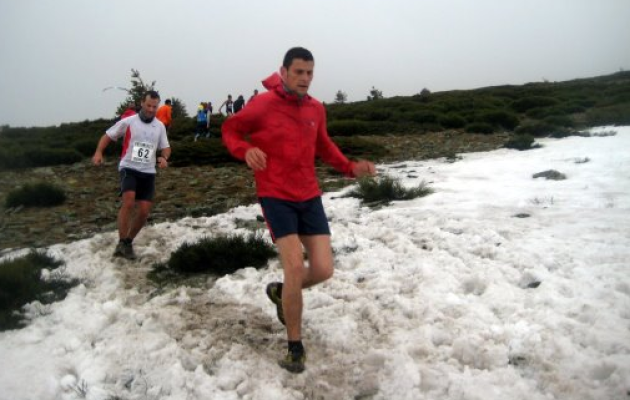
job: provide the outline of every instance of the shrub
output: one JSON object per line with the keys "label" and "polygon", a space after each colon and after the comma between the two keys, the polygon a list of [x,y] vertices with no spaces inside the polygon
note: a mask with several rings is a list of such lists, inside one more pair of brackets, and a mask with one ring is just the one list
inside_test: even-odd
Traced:
{"label": "shrub", "polygon": [[369,125],[366,121],[350,120],[339,120],[330,122],[327,127],[328,131],[331,136],[350,136],[362,134],[366,134],[369,129]]}
{"label": "shrub", "polygon": [[260,268],[266,265],[269,259],[276,256],[276,252],[273,246],[258,235],[252,234],[246,238],[236,235],[224,235],[211,238],[204,238],[193,244],[185,243],[172,253],[166,264],[155,264],[150,278],[159,282],[168,272],[182,275],[204,273],[219,276],[230,274],[241,268],[250,267]]}
{"label": "shrub", "polygon": [[73,164],[82,160],[83,156],[78,151],[74,150],[52,149],[47,149],[30,149],[26,154],[32,161],[32,166],[36,167]]}
{"label": "shrub", "polygon": [[439,116],[437,113],[429,111],[418,111],[414,112],[408,113],[407,118],[411,121],[421,124],[432,123],[437,123]]}
{"label": "shrub", "polygon": [[535,140],[533,136],[526,134],[517,134],[506,142],[504,146],[510,149],[515,149],[520,151],[532,149],[532,146]]}
{"label": "shrub", "polygon": [[574,127],[575,123],[573,119],[568,116],[564,116],[557,115],[553,116],[545,117],[544,122],[554,126],[565,127]]}
{"label": "shrub", "polygon": [[0,150],[0,169],[5,170],[18,169],[31,167],[31,163],[30,159],[25,156],[23,151],[19,150],[5,148]]}
{"label": "shrub", "polygon": [[[172,125],[168,132],[169,140],[173,140],[181,139],[187,136],[193,137],[195,132],[196,124],[196,118],[191,118],[181,117],[173,120]],[[211,125],[214,121],[211,117]]]}
{"label": "shrub", "polygon": [[454,129],[463,128],[467,123],[466,119],[454,113],[448,113],[447,115],[441,115],[438,119],[438,123],[445,128],[450,129]]}
{"label": "shrub", "polygon": [[466,132],[472,133],[475,133],[490,134],[494,132],[494,127],[490,124],[482,122],[477,122],[469,124],[465,127]]}
{"label": "shrub", "polygon": [[530,96],[514,101],[511,106],[515,111],[520,112],[525,112],[530,109],[538,107],[545,107],[554,106],[560,102],[556,98],[543,96]]}
{"label": "shrub", "polygon": [[362,203],[371,207],[389,204],[391,201],[402,200],[408,200],[425,196],[434,192],[423,180],[416,188],[407,189],[401,184],[399,180],[388,176],[376,178],[364,178],[360,179],[357,187],[342,197],[353,197],[361,199]]}
{"label": "shrub", "polygon": [[508,130],[512,130],[519,125],[519,118],[514,114],[506,111],[500,110],[495,110],[491,111],[486,111],[479,114],[476,119],[477,122],[482,122],[490,124],[494,126],[498,126]]}
{"label": "shrub", "polygon": [[392,116],[392,112],[388,110],[378,109],[371,109],[366,111],[361,115],[361,119],[368,121],[385,121],[389,120]]}
{"label": "shrub", "polygon": [[588,126],[609,125],[626,125],[630,124],[630,103],[625,103],[612,106],[597,108],[593,108],[587,111],[586,116],[586,122]]}
{"label": "shrub", "polygon": [[19,327],[23,322],[24,317],[20,313],[20,309],[25,305],[31,302],[36,301],[46,304],[63,299],[71,287],[75,286],[79,281],[64,279],[58,274],[50,274],[51,279],[41,280],[43,269],[54,270],[63,263],[43,253],[33,251],[25,256],[8,261],[0,262],[0,331]]}
{"label": "shrub", "polygon": [[27,184],[22,187],[9,192],[5,201],[5,205],[7,208],[20,206],[29,207],[50,207],[62,204],[66,199],[66,195],[62,189],[52,184],[44,182],[41,183]]}
{"label": "shrub", "polygon": [[240,161],[231,156],[227,149],[223,145],[220,139],[213,138],[205,140],[200,140],[196,142],[181,142],[170,143],[173,150],[171,159],[169,161],[170,165],[174,167],[180,167],[192,165],[223,165],[231,163],[240,163]]}
{"label": "shrub", "polygon": [[335,137],[333,142],[338,146],[342,153],[351,158],[365,158],[375,160],[388,154],[388,152],[386,148],[379,144],[359,137]]}
{"label": "shrub", "polygon": [[518,134],[528,134],[537,137],[547,136],[559,129],[556,126],[546,122],[531,122],[518,127],[515,131]]}

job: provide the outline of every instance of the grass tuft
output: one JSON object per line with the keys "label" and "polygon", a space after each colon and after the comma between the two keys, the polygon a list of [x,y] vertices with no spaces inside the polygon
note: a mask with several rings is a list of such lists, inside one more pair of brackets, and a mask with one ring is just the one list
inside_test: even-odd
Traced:
{"label": "grass tuft", "polygon": [[392,201],[407,200],[425,196],[434,192],[433,189],[429,188],[424,180],[417,187],[408,189],[401,184],[400,180],[387,176],[375,178],[366,178],[360,179],[357,187],[343,197],[353,197],[361,199],[363,203],[371,207],[386,205]]}
{"label": "grass tuft", "polygon": [[19,206],[30,207],[50,207],[62,204],[66,199],[66,195],[62,189],[52,184],[44,182],[27,184],[10,192],[9,193],[5,201],[5,207],[10,208]]}
{"label": "grass tuft", "polygon": [[225,235],[209,238],[204,238],[195,243],[185,243],[172,253],[170,259],[165,263],[155,264],[148,277],[158,283],[164,283],[187,275],[204,273],[216,276],[221,276],[233,273],[241,268],[250,267],[260,268],[266,265],[269,259],[277,256],[274,246],[266,241],[260,235],[252,234],[247,237],[235,235]]}
{"label": "grass tuft", "polygon": [[21,308],[30,302],[37,301],[46,304],[63,299],[71,287],[75,286],[79,281],[66,279],[58,273],[47,273],[48,279],[42,279],[42,270],[55,270],[64,263],[51,257],[45,253],[33,251],[25,256],[6,261],[0,262],[0,331],[18,328],[24,325],[24,315]]}

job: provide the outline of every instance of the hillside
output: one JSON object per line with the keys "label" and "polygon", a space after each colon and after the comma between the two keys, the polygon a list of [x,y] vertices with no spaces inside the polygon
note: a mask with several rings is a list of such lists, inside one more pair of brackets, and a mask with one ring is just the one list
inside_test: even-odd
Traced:
{"label": "hillside", "polygon": [[[387,98],[353,103],[327,105],[329,132],[341,149],[352,158],[367,158],[379,162],[448,157],[454,160],[457,153],[488,150],[503,146],[507,139],[521,135],[546,136],[564,136],[583,128],[608,124],[630,124],[630,72],[621,72],[606,76],[562,82],[545,82],[514,86],[489,87],[465,91],[430,92],[426,89],[416,96]],[[65,204],[51,208],[5,208],[0,218],[0,248],[46,245],[87,236],[115,228],[117,180],[115,164],[120,144],[111,146],[106,154],[109,163],[103,168],[93,168],[89,161],[99,137],[114,121],[101,119],[41,128],[20,128],[4,127],[0,133],[0,201],[4,204],[9,191],[26,183],[47,182],[56,184],[66,192],[68,199]],[[239,204],[250,203],[255,200],[251,175],[242,164],[230,157],[218,138],[223,117],[216,117],[211,128],[214,138],[193,142],[194,120],[189,118],[178,119],[169,135],[173,151],[170,168],[158,177],[158,195],[152,221],[161,221],[188,216],[211,215]],[[325,167],[319,167],[324,188],[333,188],[349,183]]]}

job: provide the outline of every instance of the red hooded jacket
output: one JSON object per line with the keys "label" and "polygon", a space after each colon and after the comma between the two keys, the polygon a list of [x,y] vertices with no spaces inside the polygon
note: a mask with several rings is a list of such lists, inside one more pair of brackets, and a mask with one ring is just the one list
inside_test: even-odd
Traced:
{"label": "red hooded jacket", "polygon": [[325,109],[319,101],[307,95],[301,98],[286,91],[279,75],[275,73],[262,82],[269,91],[257,96],[240,112],[230,117],[222,124],[222,140],[232,155],[244,161],[246,151],[253,147],[257,147],[267,154],[266,169],[255,172],[257,195],[261,197],[271,197],[293,201],[304,201],[321,195],[315,171],[315,156],[319,157],[325,162],[348,176],[353,176],[354,163],[348,160],[331,140],[327,133]]}

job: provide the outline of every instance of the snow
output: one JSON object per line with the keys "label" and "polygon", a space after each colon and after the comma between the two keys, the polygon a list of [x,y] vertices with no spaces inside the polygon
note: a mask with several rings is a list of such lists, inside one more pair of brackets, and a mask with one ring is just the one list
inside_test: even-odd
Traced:
{"label": "snow", "polygon": [[[264,292],[266,284],[283,276],[277,258],[262,270],[250,268],[198,285],[159,290],[145,282],[152,263],[163,261],[183,243],[222,233],[248,233],[235,224],[236,219],[252,220],[261,212],[256,204],[208,218],[190,218],[145,227],[134,246],[142,261],[132,263],[111,258],[117,235],[113,232],[49,248],[50,254],[66,262],[65,273],[82,281],[63,301],[50,305],[32,304],[27,307],[33,321],[24,329],[0,333],[0,399],[459,399],[627,399],[630,388],[630,156],[630,127],[602,127],[592,132],[616,130],[615,136],[539,140],[543,148],[522,152],[507,149],[462,155],[463,159],[451,164],[444,160],[416,161],[378,166],[380,173],[400,178],[407,187],[427,180],[436,193],[420,199],[394,203],[377,211],[361,206],[359,200],[328,192],[323,198],[331,224],[336,266],[334,278],[305,292],[304,341],[308,354],[306,373],[294,376],[276,366],[285,349],[285,332]],[[550,169],[565,173],[568,179],[559,181],[532,178],[533,174]]]}

